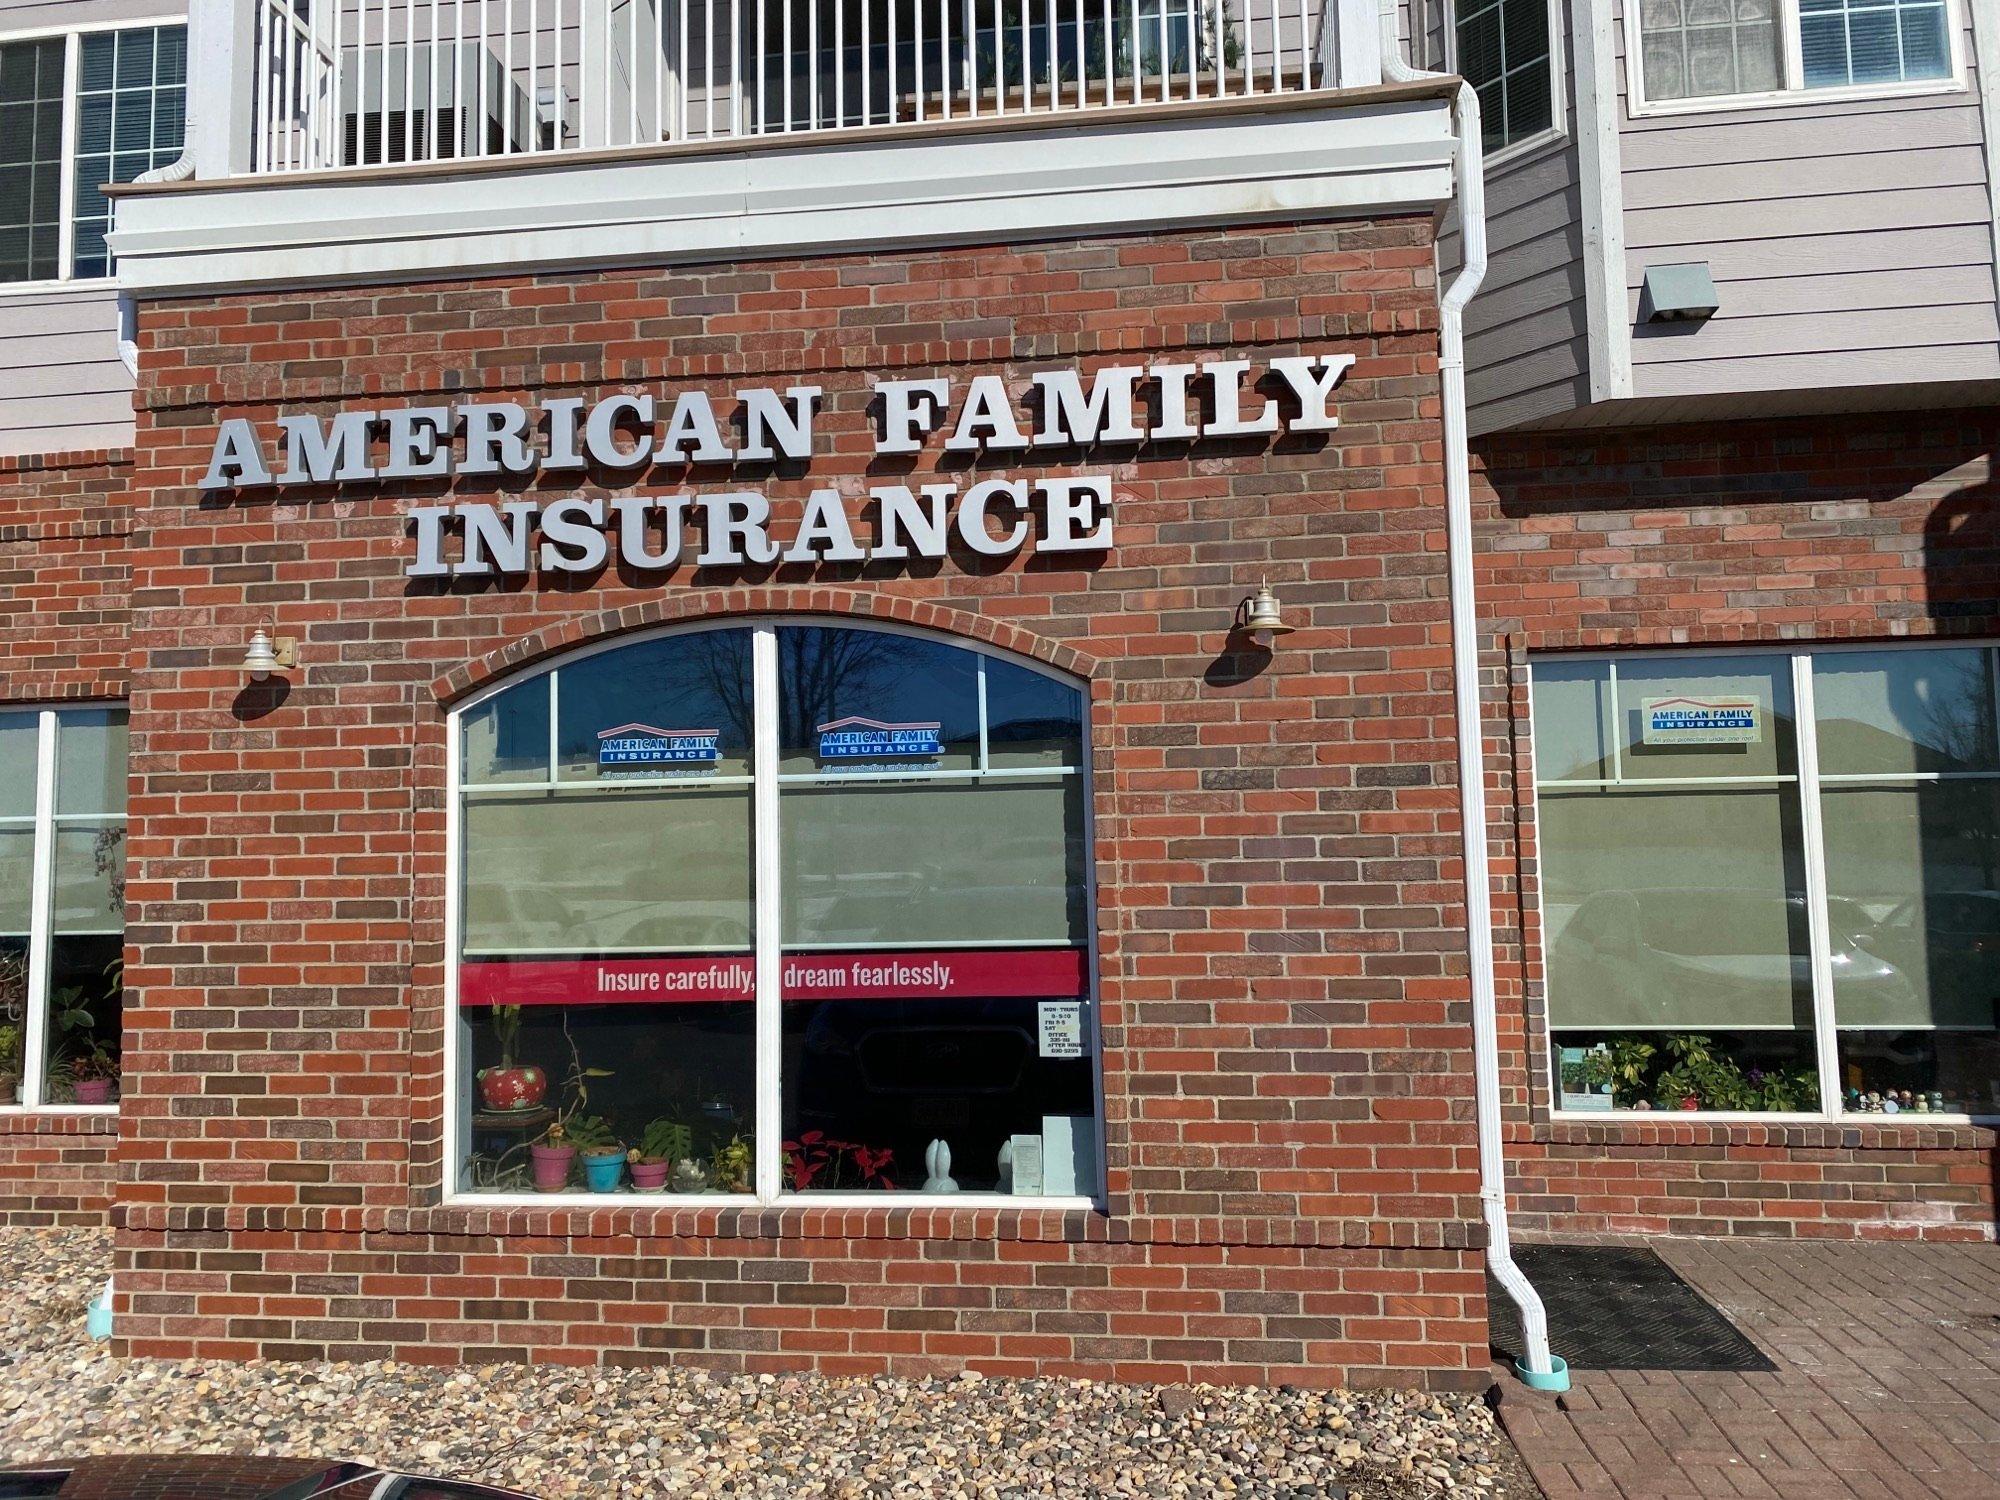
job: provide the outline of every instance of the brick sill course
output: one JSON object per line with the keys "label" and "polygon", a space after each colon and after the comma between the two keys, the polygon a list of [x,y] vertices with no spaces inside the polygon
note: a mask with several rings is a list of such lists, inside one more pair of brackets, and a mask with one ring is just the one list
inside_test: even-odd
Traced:
{"label": "brick sill course", "polygon": [[1095,1210],[907,1208],[715,1208],[568,1205],[546,1208],[457,1204],[402,1209],[239,1205],[182,1206],[124,1201],[113,1205],[111,1222],[122,1231],[177,1233],[393,1234],[578,1239],[846,1239],[1151,1243],[1283,1248],[1453,1252],[1484,1248],[1486,1229],[1477,1221],[1120,1218]]}
{"label": "brick sill course", "polygon": [[31,1111],[15,1108],[0,1111],[0,1136],[69,1135],[115,1137],[118,1130],[118,1115],[114,1112],[94,1112],[35,1110]]}
{"label": "brick sill course", "polygon": [[1726,1146],[1821,1150],[1991,1150],[2000,1144],[2000,1128],[1967,1124],[1927,1124],[1879,1121],[1803,1122],[1686,1121],[1626,1118],[1607,1122],[1542,1119],[1533,1123],[1513,1122],[1506,1127],[1507,1143],[1644,1147],[1701,1147]]}

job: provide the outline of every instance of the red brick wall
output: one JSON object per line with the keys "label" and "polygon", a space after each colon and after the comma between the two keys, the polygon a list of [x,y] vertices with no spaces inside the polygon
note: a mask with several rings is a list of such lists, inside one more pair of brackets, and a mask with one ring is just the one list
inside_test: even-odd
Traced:
{"label": "red brick wall", "polygon": [[[131,523],[129,454],[110,451],[0,458],[0,705],[123,696],[126,690],[129,570],[126,553]],[[101,1220],[110,1201],[116,1126],[105,1118],[42,1117],[0,1112],[0,1225],[34,1225]]]}
{"label": "red brick wall", "polygon": [[[1454,823],[1429,224],[1408,220],[758,264],[152,304],[142,309],[130,863],[130,1014],[122,1106],[120,1330],[148,1353],[431,1347],[432,1358],[503,1348],[549,1358],[675,1352],[729,1365],[1017,1369],[1480,1383],[1486,1362]],[[886,616],[995,641],[1087,677],[1092,690],[1109,1214],[799,1210],[704,1217],[631,1207],[550,1216],[441,1207],[444,723],[452,697],[542,654],[658,620],[794,610]],[[807,487],[871,474],[868,375],[1006,373],[1170,354],[1255,360],[1304,349],[1357,354],[1337,402],[1343,429],[1319,438],[1030,460],[1021,469],[1115,473],[1117,546],[1108,557],[779,570],[438,587],[404,579],[410,543],[397,495],[197,501],[216,420],[457,392],[600,394],[619,385],[733,387],[806,375],[827,389],[811,474],[750,475],[788,528]],[[1300,628],[1270,660],[1229,643],[1235,604],[1267,577]],[[247,688],[237,664],[250,629],[268,620],[301,642],[289,683]]]}
{"label": "red brick wall", "polygon": [[1723,424],[1603,434],[1488,437],[1475,457],[1480,546],[1479,589],[1487,621],[1488,772],[1493,786],[1504,1076],[1518,1223],[1529,1232],[1715,1233],[1992,1238],[2000,1151],[1994,1130],[1869,1120],[1822,1126],[1551,1122],[1541,980],[1526,660],[1543,650],[2000,634],[2000,496],[1992,472],[2000,418],[1974,411]]}

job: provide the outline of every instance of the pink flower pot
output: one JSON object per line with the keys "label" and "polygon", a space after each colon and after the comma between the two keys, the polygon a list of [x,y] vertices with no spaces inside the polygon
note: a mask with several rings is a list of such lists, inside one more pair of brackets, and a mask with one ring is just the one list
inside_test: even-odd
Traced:
{"label": "pink flower pot", "polygon": [[630,1163],[629,1170],[633,1187],[637,1192],[652,1193],[664,1191],[671,1169],[671,1163],[663,1160],[654,1162],[642,1160]]}
{"label": "pink flower pot", "polygon": [[91,1079],[77,1082],[74,1086],[74,1094],[75,1102],[80,1105],[102,1105],[111,1102],[113,1081],[109,1079]]}
{"label": "pink flower pot", "polygon": [[575,1148],[570,1146],[550,1146],[538,1144],[531,1146],[532,1168],[537,1191],[547,1193],[561,1192],[567,1185],[572,1162],[575,1155]]}

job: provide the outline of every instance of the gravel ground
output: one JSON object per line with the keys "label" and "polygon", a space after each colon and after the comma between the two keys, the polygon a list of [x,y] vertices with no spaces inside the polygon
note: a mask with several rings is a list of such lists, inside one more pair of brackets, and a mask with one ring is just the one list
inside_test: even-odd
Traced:
{"label": "gravel ground", "polygon": [[516,1487],[539,1496],[961,1496],[1003,1499],[1100,1493],[1122,1496],[1352,1497],[1369,1500],[1482,1494],[1529,1500],[1537,1494],[1485,1406],[1474,1400],[1395,1394],[1123,1385],[1059,1380],[860,1380],[512,1366],[442,1369],[393,1363],[222,1363],[115,1360],[84,1336],[84,1310],[109,1270],[109,1236],[99,1231],[0,1231],[0,1375],[0,1450],[10,1461],[150,1450],[345,1457]]}

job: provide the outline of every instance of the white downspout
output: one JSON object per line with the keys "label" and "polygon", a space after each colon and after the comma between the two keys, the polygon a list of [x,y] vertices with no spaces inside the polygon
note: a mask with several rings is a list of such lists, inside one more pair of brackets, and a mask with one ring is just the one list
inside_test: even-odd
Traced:
{"label": "white downspout", "polygon": [[[1460,791],[1474,1054],[1476,1127],[1488,1267],[1519,1310],[1525,1349],[1516,1371],[1531,1387],[1561,1390],[1569,1387],[1568,1367],[1549,1350],[1546,1313],[1539,1295],[1512,1258],[1507,1209],[1498,1054],[1490,875],[1479,683],[1479,637],[1475,597],[1462,313],[1486,275],[1487,257],[1480,109],[1474,88],[1461,81],[1455,100],[1457,144],[1455,170],[1461,246],[1461,269],[1440,298],[1440,359],[1457,762]],[[1403,81],[1446,76],[1415,69],[1401,55],[1396,0],[1380,0],[1382,68],[1386,80]]]}

